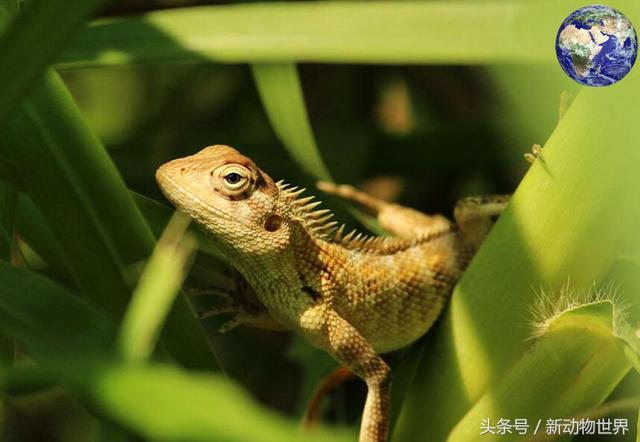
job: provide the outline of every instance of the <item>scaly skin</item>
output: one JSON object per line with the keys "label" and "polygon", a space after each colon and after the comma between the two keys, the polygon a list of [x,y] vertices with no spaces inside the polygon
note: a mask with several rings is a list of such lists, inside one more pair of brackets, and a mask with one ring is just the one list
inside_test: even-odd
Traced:
{"label": "scaly skin", "polygon": [[492,224],[492,219],[505,207],[508,197],[467,198],[458,203],[455,211],[456,225],[440,215],[429,216],[408,208],[378,200],[348,186],[320,183],[321,190],[350,199],[378,218],[381,226],[396,236],[375,239],[353,234],[345,235],[329,219],[332,215],[325,210],[314,210],[318,203],[300,197],[301,191],[281,183],[276,183],[251,160],[229,146],[217,145],[206,148],[194,155],[169,162],[158,169],[156,178],[164,194],[179,209],[185,212],[206,229],[253,289],[258,302],[251,305],[236,300],[213,313],[234,312],[236,317],[223,328],[228,329],[241,323],[268,328],[285,328],[297,332],[311,344],[326,351],[340,363],[366,382],[368,390],[360,432],[360,442],[384,442],[387,438],[388,428],[390,369],[379,354],[402,348],[422,336],[439,316],[452,289]]}

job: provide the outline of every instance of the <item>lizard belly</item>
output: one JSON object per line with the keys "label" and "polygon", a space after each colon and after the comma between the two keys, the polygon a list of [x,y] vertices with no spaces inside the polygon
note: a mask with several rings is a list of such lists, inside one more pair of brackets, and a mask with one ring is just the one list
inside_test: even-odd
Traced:
{"label": "lizard belly", "polygon": [[451,244],[457,240],[456,235],[448,235],[434,241],[416,246],[394,255],[373,257],[369,256],[364,259],[354,258],[354,271],[347,276],[348,282],[344,285],[345,289],[336,299],[335,307],[339,314],[357,329],[362,334],[378,353],[393,351],[408,345],[426,333],[442,311],[454,285],[461,276],[465,262],[456,254],[452,254],[450,250],[456,250]]}

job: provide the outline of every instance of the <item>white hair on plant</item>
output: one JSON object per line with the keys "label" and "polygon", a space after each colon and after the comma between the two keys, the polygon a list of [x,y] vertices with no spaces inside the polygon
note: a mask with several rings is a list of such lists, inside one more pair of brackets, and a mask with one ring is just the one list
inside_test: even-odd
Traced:
{"label": "white hair on plant", "polygon": [[615,336],[623,338],[634,332],[632,328],[627,321],[628,304],[623,302],[618,288],[612,281],[600,287],[595,284],[587,288],[576,289],[572,287],[568,278],[557,295],[552,291],[541,288],[537,291],[537,297],[535,303],[530,307],[532,332],[531,339],[539,338],[545,334],[553,323],[562,315],[572,310],[597,303],[606,302],[611,303],[613,312],[612,323],[612,330]]}

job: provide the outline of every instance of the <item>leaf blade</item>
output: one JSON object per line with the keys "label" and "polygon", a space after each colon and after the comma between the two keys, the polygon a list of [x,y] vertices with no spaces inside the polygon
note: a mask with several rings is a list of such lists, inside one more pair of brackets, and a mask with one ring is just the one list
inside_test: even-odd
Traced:
{"label": "leaf blade", "polygon": [[[151,252],[155,240],[113,163],[101,144],[86,125],[73,100],[57,75],[49,71],[20,109],[11,115],[0,134],[0,158],[19,179],[19,187],[28,193],[52,229],[61,247],[65,263],[81,292],[110,314],[113,319],[119,319],[127,304],[136,275],[131,273]],[[163,333],[163,342],[174,356],[188,366],[212,368],[217,365],[203,331],[195,319],[185,299],[181,297],[174,307]]]}

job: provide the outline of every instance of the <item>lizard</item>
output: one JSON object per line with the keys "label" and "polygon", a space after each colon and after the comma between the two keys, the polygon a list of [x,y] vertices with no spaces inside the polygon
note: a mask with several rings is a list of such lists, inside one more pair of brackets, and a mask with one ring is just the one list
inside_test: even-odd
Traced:
{"label": "lizard", "polygon": [[222,327],[228,330],[240,324],[265,328],[293,330],[310,344],[323,350],[366,383],[367,393],[359,433],[359,442],[385,442],[388,436],[391,370],[380,355],[407,346],[425,334],[440,314],[456,283],[509,199],[507,195],[463,198],[455,205],[453,222],[441,215],[427,215],[413,209],[378,199],[350,186],[323,182],[318,183],[319,190],[347,199],[378,219],[379,225],[392,236],[365,236],[354,231],[344,235],[344,225],[338,227],[329,210],[316,208],[320,204],[310,196],[301,196],[305,190],[275,181],[249,158],[228,145],[213,145],[205,148],[195,154],[163,164],[156,172],[156,179],[163,194],[177,209],[186,213],[203,228],[247,282],[255,299],[241,298],[215,309],[213,313],[235,313],[233,319]]}

